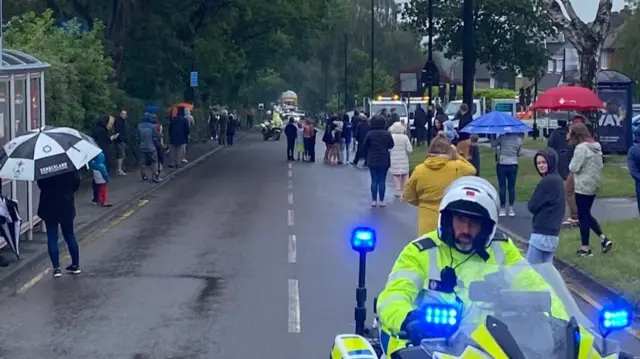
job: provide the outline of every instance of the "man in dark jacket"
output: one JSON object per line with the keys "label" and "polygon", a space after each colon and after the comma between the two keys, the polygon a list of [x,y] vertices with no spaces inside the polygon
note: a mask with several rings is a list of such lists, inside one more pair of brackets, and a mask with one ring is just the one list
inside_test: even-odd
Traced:
{"label": "man in dark jacket", "polygon": [[457,147],[460,155],[467,160],[471,159],[470,158],[470,134],[463,132],[459,131],[472,122],[473,118],[471,113],[470,113],[468,105],[463,103],[460,107],[460,110],[457,116],[458,124],[458,132],[459,134]]}
{"label": "man in dark jacket", "polygon": [[127,115],[127,111],[123,109],[120,113],[119,117],[115,118],[114,131],[114,135],[116,135],[114,142],[116,147],[117,170],[117,174],[122,175],[126,175],[126,171],[123,171],[123,163],[125,156],[126,148],[128,141],[128,132]]}
{"label": "man in dark jacket", "polygon": [[565,195],[569,210],[569,218],[563,223],[566,225],[575,225],[578,223],[577,210],[577,206],[575,201],[574,184],[573,176],[569,170],[569,164],[571,161],[575,147],[568,142],[567,139],[568,130],[567,121],[561,120],[558,123],[558,127],[550,135],[547,141],[547,146],[554,149],[558,156],[558,173],[565,182]]}
{"label": "man in dark jacket", "polygon": [[227,143],[227,139],[226,135],[229,119],[228,115],[228,111],[226,109],[221,111],[221,113],[218,120],[218,143],[220,146],[228,144]]}
{"label": "man in dark jacket", "polygon": [[228,118],[227,131],[226,130],[227,142],[227,146],[233,146],[235,136],[237,127],[239,126],[239,120],[232,114],[230,114]]}
{"label": "man in dark jacket", "polygon": [[386,120],[380,116],[376,116],[371,121],[371,129],[366,136],[364,140],[363,147],[367,160],[367,165],[370,171],[371,181],[371,185],[372,207],[376,206],[381,207],[385,206],[384,200],[385,194],[387,173],[390,166],[390,149],[394,147],[394,142],[392,136],[385,128]]}
{"label": "man in dark jacket", "polygon": [[421,146],[423,144],[426,137],[427,130],[426,126],[428,121],[426,113],[419,103],[416,107],[414,124],[416,131],[416,141],[418,146]]}
{"label": "man in dark jacket", "polygon": [[363,147],[364,141],[368,132],[370,131],[371,127],[368,120],[365,118],[363,118],[356,127],[353,137],[357,143],[357,148],[356,153],[353,160],[352,165],[357,166],[361,158],[365,158],[365,167],[366,165],[366,157],[363,151]]}
{"label": "man in dark jacket", "polygon": [[295,143],[297,136],[297,128],[293,117],[289,117],[288,123],[285,127],[284,132],[286,137],[287,143],[287,161],[294,161],[294,151]]}
{"label": "man in dark jacket", "polygon": [[574,148],[567,142],[567,121],[558,120],[558,127],[550,135],[547,141],[547,147],[553,148],[558,155],[558,172],[562,179],[566,181],[569,174],[569,164],[573,155]]}
{"label": "man in dark jacket", "polygon": [[140,150],[141,153],[140,166],[141,177],[143,181],[149,180],[146,172],[148,168],[150,171],[152,180],[157,183],[161,181],[158,172],[158,162],[157,149],[160,145],[160,136],[154,125],[152,115],[149,113],[145,113],[144,118],[138,126],[138,134]]}
{"label": "man in dark jacket", "polygon": [[640,213],[640,126],[634,132],[634,143],[628,152],[628,166],[630,174],[635,182],[636,195],[638,210]]}
{"label": "man in dark jacket", "polygon": [[[184,115],[184,107],[178,107],[178,115],[170,121],[169,128],[169,139],[171,158],[169,167],[177,168],[181,162],[190,134],[190,126]],[[222,135],[218,137],[225,138]]]}

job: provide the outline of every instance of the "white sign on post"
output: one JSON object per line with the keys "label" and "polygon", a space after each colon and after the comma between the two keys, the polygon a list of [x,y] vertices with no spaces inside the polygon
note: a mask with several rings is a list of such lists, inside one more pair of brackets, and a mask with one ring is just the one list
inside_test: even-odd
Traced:
{"label": "white sign on post", "polygon": [[403,92],[414,92],[418,90],[418,77],[416,73],[400,73],[400,91]]}

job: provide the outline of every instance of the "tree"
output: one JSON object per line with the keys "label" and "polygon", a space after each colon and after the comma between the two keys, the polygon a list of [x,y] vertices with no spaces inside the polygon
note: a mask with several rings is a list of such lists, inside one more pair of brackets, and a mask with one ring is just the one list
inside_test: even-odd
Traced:
{"label": "tree", "polygon": [[[600,48],[609,30],[610,24],[610,16],[612,8],[612,0],[599,0],[598,7],[594,21],[588,25],[583,22],[577,15],[573,6],[569,0],[541,0],[547,11],[549,17],[555,26],[564,33],[565,37],[575,48],[578,54],[580,65],[580,84],[585,87],[590,88],[594,88],[596,80],[596,75],[599,63]],[[566,14],[562,11],[564,7]]]}
{"label": "tree", "polygon": [[[390,94],[393,90],[394,82],[394,78],[386,72],[386,71],[380,64],[376,63],[374,70],[374,91],[376,95]],[[358,94],[362,97],[367,97],[370,92],[370,79],[371,67],[365,69],[359,77],[358,84]]]}
{"label": "tree", "polygon": [[[632,79],[636,79],[640,78],[640,64],[637,59],[640,58],[640,11],[637,0],[624,9],[628,16],[624,22],[624,31],[621,31],[618,39],[620,46],[616,53],[616,58],[619,62],[620,70],[626,74]],[[640,87],[636,82],[636,97],[640,92]]]}
{"label": "tree", "polygon": [[[505,69],[533,78],[540,75],[548,59],[545,43],[547,35],[555,33],[551,21],[545,16],[540,14],[542,9],[538,0],[476,0],[475,19],[475,44],[479,63],[485,64],[493,71]],[[434,33],[437,37],[434,46],[436,50],[443,51],[447,58],[459,57],[462,53],[463,33],[462,9],[464,0],[451,0],[449,1],[434,1]],[[428,0],[411,0],[404,5],[403,15],[407,28],[422,36],[428,36]]]}
{"label": "tree", "polygon": [[83,31],[79,22],[70,20],[64,27],[57,27],[51,10],[40,14],[29,12],[19,17],[13,17],[5,33],[5,39],[7,46],[23,51],[51,64],[51,69],[45,73],[47,85],[45,88],[47,121],[53,124],[73,127],[87,130],[98,116],[113,112],[115,105],[112,99],[113,83],[111,61],[105,54],[101,38],[102,24],[97,21],[91,31]]}

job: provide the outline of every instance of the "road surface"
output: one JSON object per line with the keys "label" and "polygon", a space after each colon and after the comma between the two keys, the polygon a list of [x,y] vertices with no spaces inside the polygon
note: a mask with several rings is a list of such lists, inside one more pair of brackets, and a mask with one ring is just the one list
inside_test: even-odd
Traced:
{"label": "road surface", "polygon": [[[391,200],[385,209],[370,209],[367,172],[350,166],[330,167],[322,164],[294,163],[290,166],[285,160],[284,142],[262,142],[258,134],[252,134],[232,148],[225,149],[156,192],[118,224],[106,229],[93,240],[84,242],[81,251],[83,275],[53,279],[48,275],[21,294],[2,299],[0,307],[0,357],[14,359],[53,358],[88,358],[175,359],[210,358],[327,358],[335,334],[353,331],[353,312],[357,274],[357,255],[349,248],[349,234],[355,226],[372,226],[378,231],[379,247],[370,255],[368,276],[370,298],[382,288],[396,255],[416,233],[415,212],[408,205]],[[627,349],[640,354],[638,342],[623,333]]]}

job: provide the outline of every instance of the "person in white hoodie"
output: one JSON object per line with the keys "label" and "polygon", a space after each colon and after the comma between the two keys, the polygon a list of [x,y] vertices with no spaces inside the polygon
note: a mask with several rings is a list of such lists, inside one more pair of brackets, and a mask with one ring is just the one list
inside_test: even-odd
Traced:
{"label": "person in white hoodie", "polygon": [[390,151],[390,157],[391,165],[389,171],[394,179],[396,192],[395,197],[401,197],[409,172],[409,158],[408,156],[413,150],[410,139],[406,134],[406,127],[400,122],[395,122],[390,126],[389,131],[392,135],[394,146]]}
{"label": "person in white hoodie", "polygon": [[588,257],[593,255],[589,242],[590,231],[593,230],[600,239],[603,253],[607,253],[612,247],[612,241],[603,233],[597,220],[592,216],[591,211],[601,179],[601,173],[603,166],[602,152],[600,144],[593,140],[586,125],[581,123],[574,123],[571,127],[568,136],[569,142],[576,146],[573,156],[569,165],[569,169],[574,176],[575,186],[575,197],[578,215],[580,235],[582,244],[581,248],[577,251],[577,255],[583,257]]}

